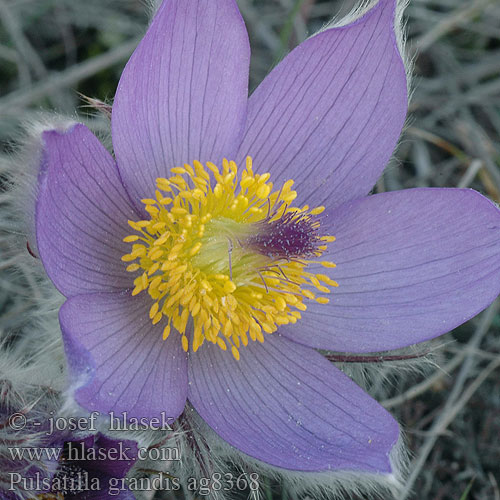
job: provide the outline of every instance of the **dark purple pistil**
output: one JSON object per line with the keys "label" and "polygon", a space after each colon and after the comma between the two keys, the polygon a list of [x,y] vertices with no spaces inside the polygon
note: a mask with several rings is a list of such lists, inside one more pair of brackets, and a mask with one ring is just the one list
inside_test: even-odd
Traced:
{"label": "dark purple pistil", "polygon": [[274,259],[282,259],[289,260],[314,257],[318,252],[321,240],[318,233],[319,223],[310,213],[306,212],[301,213],[289,212],[276,219],[272,220],[272,216],[257,224],[255,233],[247,238],[246,244],[255,251]]}

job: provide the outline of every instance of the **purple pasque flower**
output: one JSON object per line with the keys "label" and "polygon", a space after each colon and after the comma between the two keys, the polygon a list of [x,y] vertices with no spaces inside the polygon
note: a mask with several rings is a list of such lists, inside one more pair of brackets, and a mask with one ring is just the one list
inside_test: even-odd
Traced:
{"label": "purple pasque flower", "polygon": [[86,408],[150,418],[164,412],[175,419],[188,401],[219,436],[249,456],[280,468],[304,471],[361,471],[378,474],[392,474],[391,454],[400,432],[392,417],[315,349],[362,353],[395,349],[439,336],[483,310],[500,292],[500,211],[475,191],[452,189],[415,189],[366,197],[391,155],[406,117],[407,99],[405,71],[394,33],[395,0],[382,0],[361,18],[346,26],[325,29],[294,49],[247,99],[249,48],[246,30],[234,0],[165,0],[125,69],[117,90],[111,119],[115,160],[84,125],[45,133],[36,215],[38,251],[50,278],[67,299],[59,314],[77,402]]}
{"label": "purple pasque flower", "polygon": [[37,484],[50,481],[56,471],[58,462],[57,457],[49,454],[30,455],[26,450],[42,450],[46,448],[53,448],[57,450],[64,442],[65,435],[58,433],[54,435],[49,435],[49,426],[44,417],[50,410],[45,405],[29,404],[19,399],[18,404],[13,405],[12,397],[6,393],[13,392],[10,383],[2,380],[0,384],[0,497],[4,500],[16,500],[37,494]]}
{"label": "purple pasque flower", "polygon": [[120,500],[134,500],[135,497],[127,486],[126,475],[137,460],[138,448],[134,441],[112,439],[99,433],[77,441],[67,441],[65,445],[59,467],[52,481],[52,495],[63,495],[64,499],[83,500],[101,500],[114,498]]}
{"label": "purple pasque flower", "polygon": [[62,498],[78,500],[99,500],[113,498],[120,500],[134,500],[134,496],[128,487],[126,476],[138,458],[138,447],[136,441],[112,439],[101,434],[91,435],[79,439],[68,430],[57,430],[49,422],[47,415],[53,415],[53,411],[43,405],[43,397],[38,395],[42,402],[20,407],[12,405],[13,396],[7,392],[13,392],[8,383],[0,384],[0,497],[4,500],[16,500],[34,497],[38,500],[58,500]]}

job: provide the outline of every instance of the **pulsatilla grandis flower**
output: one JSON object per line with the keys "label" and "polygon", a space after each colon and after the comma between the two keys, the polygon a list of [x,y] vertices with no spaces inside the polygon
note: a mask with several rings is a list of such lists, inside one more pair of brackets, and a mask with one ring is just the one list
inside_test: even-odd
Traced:
{"label": "pulsatilla grandis flower", "polygon": [[[98,433],[78,441],[70,441],[66,442],[61,455],[59,467],[55,476],[52,481],[53,497],[49,495],[47,500],[54,498],[58,500],[59,498],[77,500],[98,500],[104,498],[116,498],[120,500],[134,500],[134,496],[127,486],[126,476],[137,459],[138,448],[136,443],[132,441],[111,439]],[[41,500],[45,500],[42,495]]]}
{"label": "pulsatilla grandis flower", "polygon": [[121,76],[112,111],[113,158],[84,125],[44,132],[36,215],[38,252],[50,278],[67,299],[59,314],[77,403],[92,410],[123,412],[136,417],[179,416],[188,400],[210,427],[231,445],[254,458],[283,469],[307,471],[337,470],[392,474],[391,454],[400,432],[391,416],[316,350],[364,353],[396,349],[436,337],[464,322],[486,307],[500,292],[500,211],[475,191],[454,189],[417,189],[366,196],[392,154],[405,119],[407,107],[407,83],[394,29],[395,0],[381,0],[354,23],[324,29],[292,51],[248,98],[249,44],[245,27],[234,0],[165,0]]}

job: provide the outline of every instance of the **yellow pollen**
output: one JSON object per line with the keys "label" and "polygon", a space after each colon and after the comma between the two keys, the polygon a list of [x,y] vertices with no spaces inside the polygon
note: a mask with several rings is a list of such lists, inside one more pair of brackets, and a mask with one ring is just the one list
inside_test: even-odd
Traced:
{"label": "yellow pollen", "polygon": [[122,240],[131,244],[131,251],[122,257],[128,271],[136,275],[133,281],[132,296],[146,291],[152,300],[148,316],[153,324],[163,323],[163,340],[167,339],[173,330],[180,333],[183,350],[196,352],[207,340],[225,351],[229,349],[236,360],[240,360],[240,351],[251,341],[264,342],[264,335],[276,332],[279,326],[298,323],[310,300],[320,304],[329,304],[330,288],[339,284],[326,274],[309,272],[307,267],[334,269],[335,263],[318,260],[335,237],[319,235],[320,215],[325,207],[293,207],[289,205],[297,196],[293,180],[288,180],[277,190],[273,188],[270,173],[256,174],[253,170],[252,160],[249,156],[240,176],[235,162],[224,160],[221,169],[212,163],[204,165],[199,162],[171,169],[172,177],[158,179],[154,198],[142,199],[150,219],[128,222],[135,232]]}

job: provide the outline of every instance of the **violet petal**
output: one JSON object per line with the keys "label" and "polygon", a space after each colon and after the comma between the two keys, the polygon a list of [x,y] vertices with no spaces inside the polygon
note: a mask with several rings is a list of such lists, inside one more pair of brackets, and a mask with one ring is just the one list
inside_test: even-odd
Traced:
{"label": "violet petal", "polygon": [[272,465],[288,469],[306,471],[342,470],[391,473],[389,454],[399,435],[398,425],[388,413],[359,387],[317,352],[289,341],[277,333],[266,337],[263,343],[253,342],[241,349],[241,358],[237,362],[231,354],[206,341],[196,354],[190,356],[188,398],[200,415],[223,439],[246,454]]}
{"label": "violet petal", "polygon": [[[129,293],[112,293],[74,296],[61,307],[60,320],[66,352],[74,383],[82,386],[76,390],[75,399],[82,406],[90,410],[119,414],[126,411],[128,416],[138,418],[153,418],[163,414],[167,418],[176,418],[182,411],[186,402],[187,380],[186,355],[182,349],[179,335],[174,331],[166,341],[162,339],[163,324],[153,325],[148,314],[151,302],[147,296],[132,297]],[[87,359],[83,364],[78,361],[83,357]]]}
{"label": "violet petal", "polygon": [[[138,447],[136,441],[124,440],[114,440],[99,433],[96,435],[90,436],[80,441],[71,441],[66,443],[64,459],[61,461],[58,475],[62,485],[65,480],[68,485],[73,485],[76,489],[65,493],[65,499],[82,500],[102,500],[107,499],[132,500],[136,498],[127,487],[127,483],[124,479],[137,459],[138,453]],[[100,485],[100,489],[93,489],[96,485]],[[76,480],[81,477],[81,484]]]}
{"label": "violet petal", "polygon": [[112,125],[114,147],[122,178],[133,199],[150,198],[155,188],[155,178],[168,176],[170,168],[197,160],[219,162],[226,156],[232,158],[238,146],[246,115],[250,50],[246,29],[234,0],[200,1],[164,0],[146,35],[130,59],[122,75],[117,91],[113,108]]}
{"label": "violet petal", "polygon": [[500,292],[500,211],[488,200],[473,190],[423,188],[380,194],[347,203],[332,212],[328,217],[329,232],[337,237],[336,241],[329,244],[328,251],[323,257],[336,263],[337,267],[328,274],[340,284],[330,295],[332,301],[324,306],[308,300],[308,308],[296,326],[282,328],[282,333],[288,337],[311,347],[350,352],[374,352],[399,348],[436,337],[456,327],[477,314],[491,303]]}
{"label": "violet petal", "polygon": [[132,281],[120,256],[130,252],[130,244],[122,243],[122,238],[131,232],[127,224],[128,218],[137,219],[137,215],[133,209],[122,185],[113,159],[93,134],[84,125],[78,124],[66,132],[50,131],[43,134],[44,147],[39,177],[36,217],[37,240],[40,256],[47,273],[61,293],[68,296],[89,292],[121,290],[132,286]]}
{"label": "violet petal", "polygon": [[[107,437],[99,432],[98,434],[88,437],[80,441],[70,441],[73,448],[73,453],[79,459],[71,459],[67,461],[79,466],[83,469],[90,472],[103,479],[108,479],[112,477],[120,478],[125,477],[138,458],[138,447],[135,441],[122,439],[118,440]],[[94,455],[99,458],[96,460],[87,460],[87,457],[93,457]],[[91,449],[96,450],[93,453]],[[98,450],[102,450],[100,454]]]}
{"label": "violet petal", "polygon": [[262,172],[269,171],[278,185],[291,178],[296,181],[299,202],[334,207],[348,200],[366,195],[382,172],[393,151],[404,123],[407,107],[406,77],[400,54],[396,45],[393,24],[395,0],[381,0],[378,5],[353,24],[338,28],[327,29],[305,41],[281,62],[256,90],[249,100],[247,126],[237,159],[241,163],[246,155],[252,155],[256,171]]}

